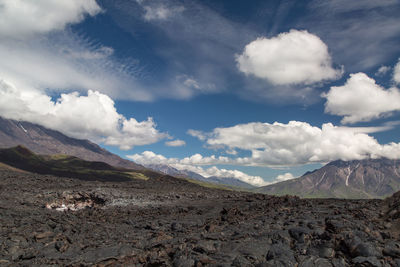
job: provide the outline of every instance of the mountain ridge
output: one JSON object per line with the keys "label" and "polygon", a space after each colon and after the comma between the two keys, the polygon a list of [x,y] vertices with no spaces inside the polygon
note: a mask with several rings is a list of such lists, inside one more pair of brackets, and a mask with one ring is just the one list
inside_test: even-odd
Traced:
{"label": "mountain ridge", "polygon": [[129,160],[124,159],[102,148],[98,145],[88,140],[78,139],[69,137],[62,133],[33,123],[8,119],[4,118],[0,116],[0,148],[8,148],[21,145],[38,154],[45,154],[49,155],[58,154],[63,154],[77,157],[89,161],[99,161],[107,163],[113,166],[137,170],[142,170],[144,167]]}
{"label": "mountain ridge", "polygon": [[93,161],[86,161],[74,156],[62,155],[39,155],[20,145],[15,147],[3,149],[0,149],[0,162],[17,169],[34,173],[49,175],[54,175],[62,177],[67,177],[85,180],[94,180],[118,182],[127,181],[134,179],[142,179],[147,180],[148,178],[143,171],[137,171],[115,167],[103,162]]}

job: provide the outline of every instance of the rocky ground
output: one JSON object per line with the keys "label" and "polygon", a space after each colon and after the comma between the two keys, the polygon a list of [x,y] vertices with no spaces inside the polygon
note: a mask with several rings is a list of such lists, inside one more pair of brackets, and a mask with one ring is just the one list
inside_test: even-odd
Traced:
{"label": "rocky ground", "polygon": [[153,178],[147,181],[138,180],[118,183],[94,182],[17,172],[10,170],[0,170],[0,266],[66,265],[76,266],[293,266],[400,266],[399,217],[400,194],[388,200],[343,200],[331,199],[311,200],[292,197],[281,197],[207,189],[170,177]]}

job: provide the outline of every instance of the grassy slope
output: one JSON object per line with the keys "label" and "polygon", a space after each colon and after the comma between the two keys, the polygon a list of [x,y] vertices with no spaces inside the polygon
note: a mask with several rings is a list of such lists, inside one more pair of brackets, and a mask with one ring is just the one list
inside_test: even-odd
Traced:
{"label": "grassy slope", "polygon": [[63,155],[45,156],[38,155],[21,146],[18,146],[13,148],[0,150],[0,162],[22,170],[43,174],[48,174],[66,177],[71,177],[89,180],[120,181],[128,181],[132,179],[141,179],[148,180],[147,176],[141,172],[117,168],[101,162],[93,162],[85,161],[75,157]]}

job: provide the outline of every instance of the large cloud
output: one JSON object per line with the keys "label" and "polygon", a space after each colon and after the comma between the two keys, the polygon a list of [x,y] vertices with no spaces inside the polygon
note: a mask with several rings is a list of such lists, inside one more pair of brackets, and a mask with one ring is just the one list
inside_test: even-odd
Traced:
{"label": "large cloud", "polygon": [[62,94],[58,100],[54,101],[48,96],[34,89],[29,89],[21,90],[14,86],[0,79],[0,115],[8,118],[27,121],[40,124],[52,129],[58,130],[70,136],[82,139],[85,138],[99,142],[103,142],[108,145],[114,145],[126,150],[138,145],[144,145],[154,143],[168,136],[167,134],[161,133],[157,130],[152,118],[149,118],[145,121],[139,122],[133,118],[128,119],[118,113],[111,98],[104,94],[89,90],[87,96],[80,95],[76,92],[68,94]]}
{"label": "large cloud", "polygon": [[342,123],[354,123],[362,121],[369,121],[386,115],[391,112],[400,110],[400,91],[396,88],[391,88],[387,90],[376,84],[375,80],[362,73],[358,73],[354,74],[351,74],[350,77],[343,86],[333,86],[328,93],[322,95],[327,99],[325,106],[325,112],[336,115],[343,116]]}
{"label": "large cloud", "polygon": [[56,0],[37,0],[33,1],[29,0],[0,0],[0,36],[6,37],[17,38],[19,39],[39,33],[46,33],[55,30],[61,30],[68,24],[73,23],[77,23],[83,20],[86,15],[94,16],[102,10],[98,5],[95,0]]}
{"label": "large cloud", "polygon": [[237,56],[237,61],[239,70],[248,75],[250,74],[260,78],[265,79],[272,83],[277,85],[296,84],[310,84],[325,80],[336,79],[340,77],[342,72],[332,67],[331,58],[328,52],[328,48],[322,40],[317,36],[305,31],[291,30],[290,32],[282,33],[275,37],[269,38],[259,38],[247,45],[242,54]]}
{"label": "large cloud", "polygon": [[[330,123],[323,124],[321,128],[313,126],[305,122],[291,121],[287,124],[276,122],[272,124],[258,122],[245,124],[241,124],[231,127],[214,129],[211,133],[204,133],[207,145],[219,149],[239,149],[246,150],[251,152],[251,156],[247,157],[227,158],[229,157],[210,157],[202,158],[198,157],[198,162],[203,161],[208,161],[208,164],[226,164],[256,166],[269,166],[271,167],[300,165],[310,163],[323,163],[339,159],[346,160],[358,160],[368,158],[374,158],[385,157],[393,159],[400,159],[400,143],[391,143],[383,145],[379,144],[378,141],[367,133],[386,130],[391,127],[363,128],[340,127],[335,126]],[[185,159],[193,161],[192,157]]]}

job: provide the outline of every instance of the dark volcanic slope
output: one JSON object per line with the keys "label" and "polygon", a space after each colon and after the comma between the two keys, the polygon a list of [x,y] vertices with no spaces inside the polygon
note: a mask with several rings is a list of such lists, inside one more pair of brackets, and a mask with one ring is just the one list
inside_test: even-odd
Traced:
{"label": "dark volcanic slope", "polygon": [[64,154],[78,157],[85,160],[92,161],[99,161],[107,163],[114,166],[132,169],[143,169],[143,167],[131,161],[123,159],[116,155],[111,153],[97,145],[87,140],[82,140],[69,137],[57,131],[51,130],[36,124],[6,119],[0,117],[0,148],[7,148],[19,145],[23,145],[34,152],[40,154]]}
{"label": "dark volcanic slope", "polygon": [[400,190],[400,160],[380,159],[369,159],[358,161],[334,161],[319,169],[310,173],[307,173],[300,178],[271,185],[258,189],[258,192],[270,194],[283,195],[287,194],[296,195],[303,197],[326,197],[349,198],[380,198],[388,196]]}
{"label": "dark volcanic slope", "polygon": [[92,182],[0,170],[0,265],[25,266],[61,265],[80,266],[281,266],[399,266],[400,258],[398,195],[388,201],[376,200],[300,199],[293,197],[275,197],[264,195],[206,189],[180,180],[162,177],[146,181],[136,180],[124,183],[112,183]]}
{"label": "dark volcanic slope", "polygon": [[42,174],[50,174],[65,177],[76,178],[85,180],[118,181],[128,181],[135,178],[144,179],[148,179],[147,175],[152,173],[152,175],[160,176],[161,175],[150,171],[124,169],[115,167],[103,162],[89,161],[85,161],[76,157],[63,155],[38,155],[22,146],[18,146],[12,148],[0,149],[0,162],[12,167],[22,170]]}

